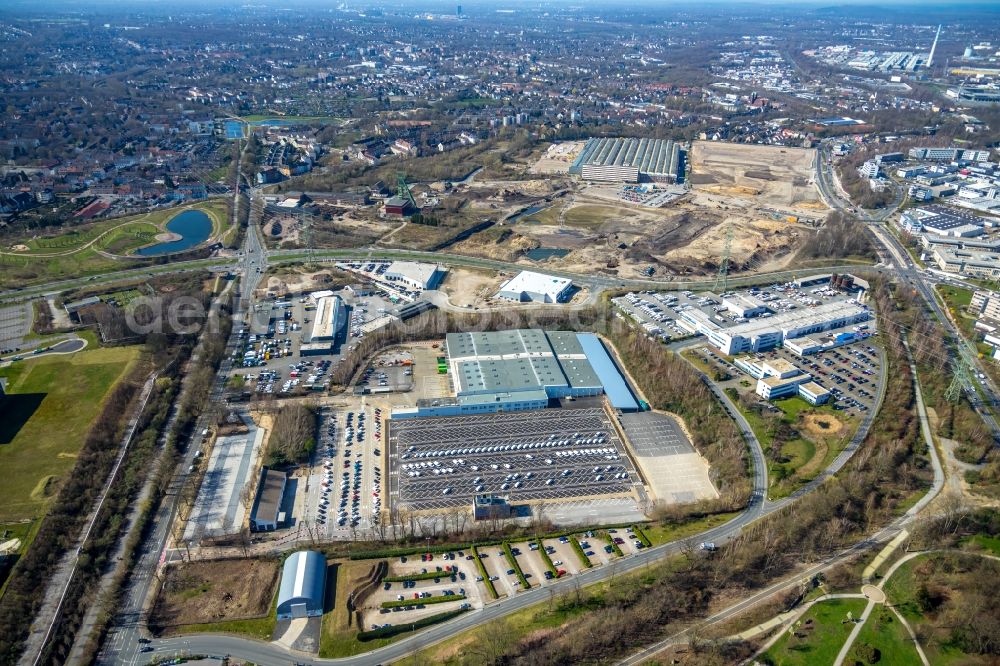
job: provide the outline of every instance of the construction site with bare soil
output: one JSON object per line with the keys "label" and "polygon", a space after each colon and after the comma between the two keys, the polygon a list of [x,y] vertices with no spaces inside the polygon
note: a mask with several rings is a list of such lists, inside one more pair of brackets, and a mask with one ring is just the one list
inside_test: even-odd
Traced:
{"label": "construction site with bare soil", "polygon": [[799,148],[695,142],[689,153],[686,184],[654,188],[655,204],[651,205],[640,187],[615,183],[573,182],[558,177],[569,165],[574,151],[547,151],[532,172],[547,175],[552,181],[536,178],[523,181],[472,183],[451,194],[465,198],[467,210],[496,217],[500,213],[499,222],[454,244],[449,251],[582,273],[600,272],[625,277],[640,275],[704,275],[716,271],[728,245],[731,271],[738,272],[780,270],[790,263],[803,241],[821,226],[829,210],[821,201],[812,180],[815,151]]}

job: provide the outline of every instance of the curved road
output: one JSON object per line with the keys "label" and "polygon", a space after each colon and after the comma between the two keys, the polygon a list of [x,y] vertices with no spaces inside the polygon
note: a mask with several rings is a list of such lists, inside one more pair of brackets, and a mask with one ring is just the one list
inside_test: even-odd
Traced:
{"label": "curved road", "polygon": [[81,338],[71,338],[48,346],[37,348],[45,350],[37,353],[30,351],[24,352],[24,351],[1,358],[0,363],[13,362],[17,359],[24,361],[50,355],[63,355],[75,353],[84,349],[88,344],[86,340]]}
{"label": "curved road", "polygon": [[[667,555],[682,551],[683,544],[676,542],[647,550],[605,567],[595,568],[549,586],[536,588],[468,613],[447,623],[435,626],[383,648],[350,658],[325,660],[302,654],[293,654],[280,646],[229,636],[197,635],[153,641],[149,655],[160,657],[181,652],[211,654],[228,654],[262,664],[286,664],[293,656],[297,662],[312,664],[376,664],[396,659],[467,629],[545,600],[554,592],[567,591],[578,585],[590,584],[645,566]],[[249,233],[239,266],[251,287],[256,282],[257,270],[271,264],[322,260],[333,261],[352,259],[407,259],[431,261],[451,265],[490,268],[498,270],[522,270],[523,265],[454,255],[403,250],[383,250],[371,248],[348,250],[306,250],[287,252],[264,252],[255,233]],[[747,510],[729,522],[698,535],[700,539],[724,543],[740,533],[744,527],[761,517],[779,509],[816,486],[845,463],[857,446],[849,446],[820,478],[791,497],[777,502],[766,502],[766,469],[761,448],[749,426],[725,395],[713,390],[737,422],[748,442],[754,464],[754,490]],[[713,280],[687,281],[663,281],[619,278],[550,271],[571,278],[597,291],[609,288],[654,288],[691,289],[711,287]],[[785,271],[732,279],[733,284],[781,281],[813,272],[837,270],[859,270],[857,264],[798,271]],[[220,260],[202,260],[154,267],[155,272],[198,270],[208,267],[228,271],[232,266],[220,266]],[[123,646],[124,650],[117,653],[115,662],[133,664],[142,658],[135,646]],[[857,443],[863,440],[876,409],[858,430]],[[23,298],[26,292],[0,294],[0,299],[6,297]],[[817,159],[817,172],[823,173],[822,159]],[[113,278],[100,275],[83,282]],[[133,272],[140,274],[151,269],[140,269]],[[33,289],[51,289],[55,284]],[[249,289],[244,289],[244,300],[249,296]],[[122,272],[112,277],[121,280]],[[71,285],[80,281],[64,281]]]}

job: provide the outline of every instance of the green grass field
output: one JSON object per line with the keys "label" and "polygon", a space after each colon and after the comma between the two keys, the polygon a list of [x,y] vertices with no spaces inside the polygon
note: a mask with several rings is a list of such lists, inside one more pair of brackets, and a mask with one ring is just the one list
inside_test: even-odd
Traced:
{"label": "green grass field", "polygon": [[739,515],[737,511],[732,513],[715,514],[696,520],[675,525],[662,525],[652,524],[643,526],[643,531],[654,546],[685,538],[725,523]]}
{"label": "green grass field", "polygon": [[[884,586],[889,601],[917,632],[919,625],[928,623],[917,600],[917,592],[920,585],[915,570],[921,563],[935,555],[931,554],[914,558],[900,566]],[[960,650],[950,645],[943,645],[934,639],[921,644],[930,662],[934,664],[946,664],[977,663],[967,661],[969,657]]]}
{"label": "green grass field", "polygon": [[[228,199],[213,199],[182,207],[158,210],[139,215],[105,220],[75,227],[58,235],[36,238],[12,239],[0,252],[0,287],[24,286],[39,282],[111,272],[139,265],[137,261],[125,258],[116,259],[101,253],[125,256],[144,246],[155,244],[155,236],[162,231],[169,220],[185,210],[196,209],[204,211],[213,221],[212,237],[228,233],[230,203]],[[19,244],[26,246],[27,251],[13,252],[7,248]]]}
{"label": "green grass field", "polygon": [[86,350],[70,356],[48,356],[21,361],[0,370],[0,376],[8,379],[4,418],[0,420],[0,468],[6,471],[6,481],[0,485],[0,523],[38,517],[44,514],[48,503],[58,490],[60,478],[70,472],[92,422],[99,412],[104,397],[138,357],[139,350],[135,347]]}
{"label": "green grass field", "polygon": [[971,339],[975,337],[975,318],[967,313],[974,291],[957,287],[944,285],[938,285],[936,289],[965,336]]}
{"label": "green grass field", "polygon": [[[856,652],[860,646],[871,646],[877,650],[880,657],[877,663],[881,666],[906,666],[919,663],[919,656],[906,629],[890,609],[882,606],[874,608],[852,647],[852,652]],[[845,663],[849,663],[850,655]]]}
{"label": "green grass field", "polygon": [[765,653],[764,659],[776,666],[810,666],[818,664],[832,664],[855,624],[844,621],[850,611],[855,619],[860,616],[866,604],[864,599],[833,599],[817,603],[805,613],[795,628],[795,634],[785,633],[772,648]]}

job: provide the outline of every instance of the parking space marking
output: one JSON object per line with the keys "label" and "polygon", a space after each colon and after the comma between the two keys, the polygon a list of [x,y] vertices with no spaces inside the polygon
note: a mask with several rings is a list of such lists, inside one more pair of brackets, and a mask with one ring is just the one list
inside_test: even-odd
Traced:
{"label": "parking space marking", "polygon": [[389,439],[391,498],[403,505],[415,509],[438,509],[470,505],[475,494],[503,493],[519,500],[557,499],[598,495],[629,494],[637,477],[635,469],[605,412],[599,408],[571,409],[393,421]]}

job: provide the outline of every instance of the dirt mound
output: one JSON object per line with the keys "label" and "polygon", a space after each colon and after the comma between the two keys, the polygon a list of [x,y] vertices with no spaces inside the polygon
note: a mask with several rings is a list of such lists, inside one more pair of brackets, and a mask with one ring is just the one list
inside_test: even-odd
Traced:
{"label": "dirt mound", "polygon": [[838,434],[843,427],[842,422],[835,417],[825,414],[808,414],[802,416],[803,427],[812,434],[834,436]]}

